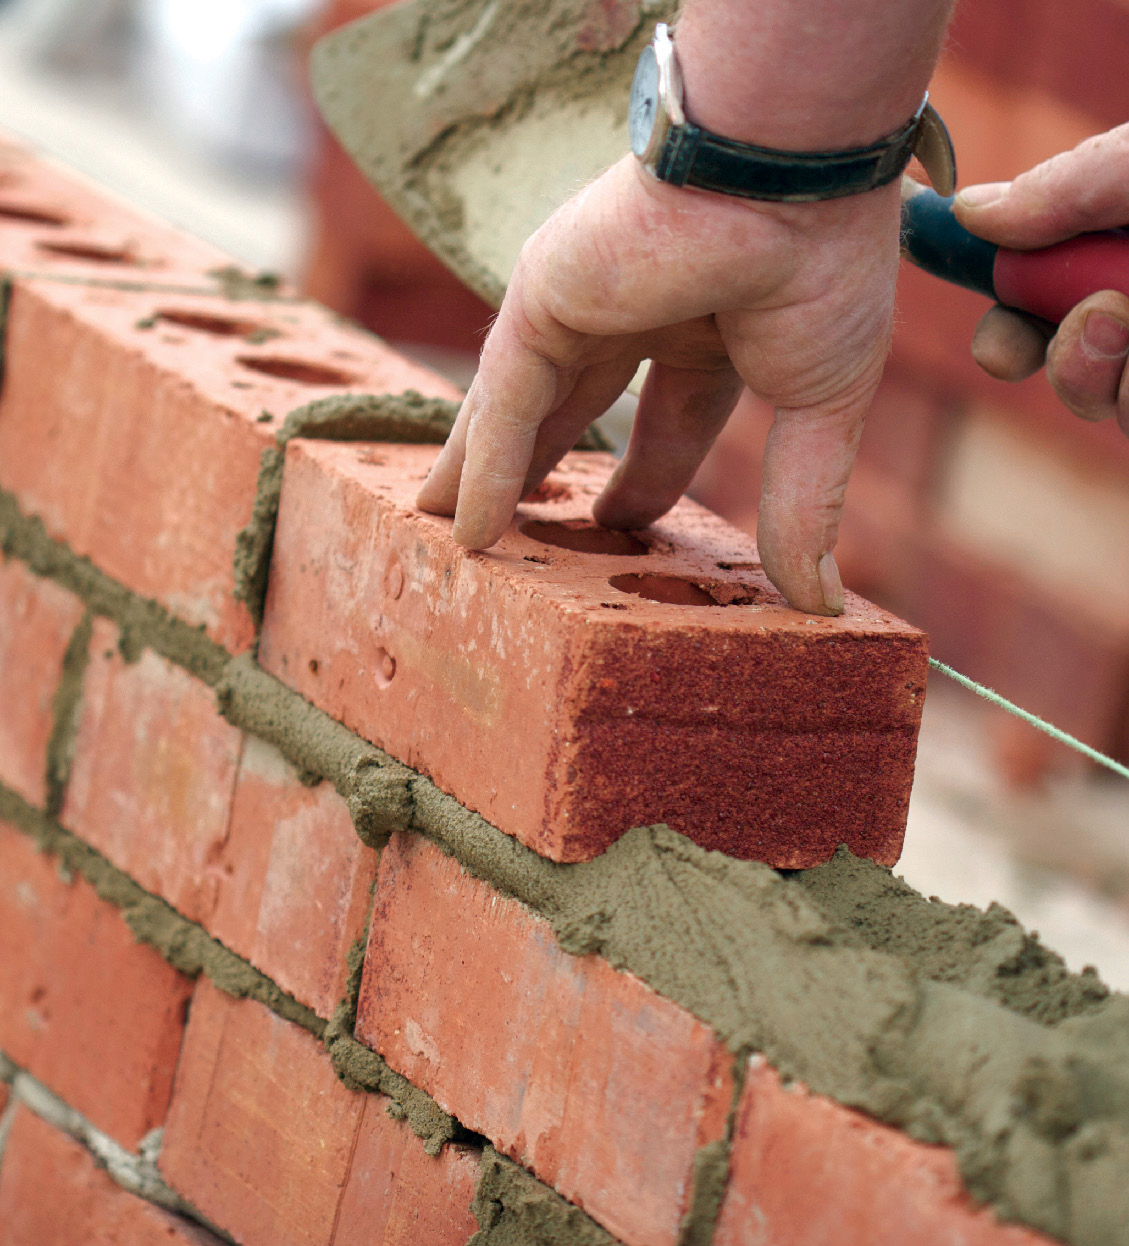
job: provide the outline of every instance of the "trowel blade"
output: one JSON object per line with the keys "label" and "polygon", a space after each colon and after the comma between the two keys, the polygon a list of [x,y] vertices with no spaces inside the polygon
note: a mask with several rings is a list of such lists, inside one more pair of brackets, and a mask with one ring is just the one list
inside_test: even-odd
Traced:
{"label": "trowel blade", "polygon": [[323,38],[314,49],[311,64],[313,92],[325,119],[365,175],[421,239],[469,286],[498,307],[523,242],[575,191],[627,151],[627,97],[635,63],[658,21],[671,19],[676,5],[666,0],[409,0],[344,26]]}

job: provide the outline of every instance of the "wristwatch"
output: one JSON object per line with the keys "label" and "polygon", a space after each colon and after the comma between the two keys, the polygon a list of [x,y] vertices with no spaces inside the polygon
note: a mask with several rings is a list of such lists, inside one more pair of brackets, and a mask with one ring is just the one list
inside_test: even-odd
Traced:
{"label": "wristwatch", "polygon": [[746,198],[783,202],[806,202],[848,196],[872,190],[899,178],[914,154],[921,161],[935,189],[944,196],[955,190],[956,172],[952,142],[943,121],[925,97],[916,113],[897,131],[864,148],[816,152],[794,152],[762,147],[717,135],[692,123],[685,115],[681,77],[670,29],[660,22],[651,43],[642,52],[634,75],[629,106],[630,141],[635,155],[657,178],[676,186],[688,186]]}

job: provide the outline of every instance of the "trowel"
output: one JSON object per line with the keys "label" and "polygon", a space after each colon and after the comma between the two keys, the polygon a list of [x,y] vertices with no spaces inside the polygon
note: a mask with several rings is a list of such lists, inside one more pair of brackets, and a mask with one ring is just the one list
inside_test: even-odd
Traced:
{"label": "trowel", "polygon": [[[672,21],[677,5],[669,0],[407,0],[337,29],[315,45],[311,61],[313,92],[326,120],[362,171],[414,231],[463,281],[497,308],[525,239],[577,190],[628,151],[627,102],[636,61],[659,21]],[[992,246],[964,231],[953,215],[954,164],[944,131],[924,159],[942,195],[906,178],[903,187],[903,248],[908,259],[937,275],[1055,324],[1088,293],[1113,288],[1129,295],[1129,232],[1122,230],[1091,234],[1038,251],[1016,252]]]}

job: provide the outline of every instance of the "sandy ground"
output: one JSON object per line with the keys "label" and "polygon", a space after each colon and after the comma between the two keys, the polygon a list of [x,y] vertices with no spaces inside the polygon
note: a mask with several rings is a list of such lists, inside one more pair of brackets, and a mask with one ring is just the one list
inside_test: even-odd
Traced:
{"label": "sandy ground", "polygon": [[[1050,781],[1044,790],[1018,793],[1005,788],[991,766],[990,715],[972,696],[933,677],[926,706],[905,851],[899,870],[919,890],[951,902],[1005,905],[1063,955],[1074,969],[1094,963],[1111,985],[1129,990],[1129,781],[1082,771]],[[251,179],[174,148],[164,134],[115,87],[72,82],[31,69],[19,46],[19,25],[9,12],[0,12],[0,125],[135,202],[220,245],[246,264],[293,274],[299,262],[303,225],[302,197],[294,185]],[[428,358],[465,384],[469,371],[466,359]],[[614,429],[622,437],[625,415],[621,412]]]}

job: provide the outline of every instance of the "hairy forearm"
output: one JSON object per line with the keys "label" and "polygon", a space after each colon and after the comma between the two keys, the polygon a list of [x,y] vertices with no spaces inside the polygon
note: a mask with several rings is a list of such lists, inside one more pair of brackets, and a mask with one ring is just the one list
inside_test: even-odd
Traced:
{"label": "hairy forearm", "polygon": [[684,0],[675,35],[683,75],[688,116],[698,124],[744,141],[796,150],[813,150],[864,145],[892,132],[916,110],[932,74],[954,0]]}

